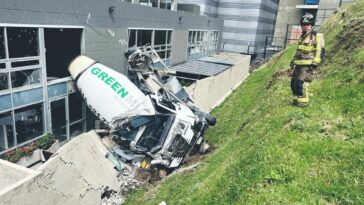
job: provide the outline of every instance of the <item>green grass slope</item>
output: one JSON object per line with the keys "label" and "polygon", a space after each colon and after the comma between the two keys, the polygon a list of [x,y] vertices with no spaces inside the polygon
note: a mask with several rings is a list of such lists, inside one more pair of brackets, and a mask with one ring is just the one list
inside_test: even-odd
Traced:
{"label": "green grass slope", "polygon": [[133,192],[127,199],[126,204],[159,204],[162,200],[169,204],[309,204],[364,204],[364,9],[364,1],[360,0],[355,5],[338,12],[320,29],[325,35],[328,57],[316,74],[316,79],[310,86],[312,94],[310,107],[300,108],[291,105],[292,98],[289,83],[289,64],[295,52],[295,46],[288,48],[280,55],[271,60],[267,65],[255,72],[219,107],[212,112],[218,119],[218,125],[209,129],[206,138],[217,149],[202,161],[200,166],[192,171],[171,177],[156,187]]}

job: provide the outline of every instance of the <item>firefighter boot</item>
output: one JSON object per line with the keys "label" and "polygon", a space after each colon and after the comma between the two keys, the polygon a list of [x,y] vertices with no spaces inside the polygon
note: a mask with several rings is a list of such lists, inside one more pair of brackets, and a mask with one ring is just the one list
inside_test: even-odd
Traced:
{"label": "firefighter boot", "polygon": [[310,84],[306,82],[304,83],[303,92],[303,96],[299,96],[297,100],[297,105],[300,106],[308,106],[309,102],[309,94],[310,96],[308,89],[309,85]]}
{"label": "firefighter boot", "polygon": [[298,104],[298,96],[293,96],[293,100],[292,104],[297,106]]}

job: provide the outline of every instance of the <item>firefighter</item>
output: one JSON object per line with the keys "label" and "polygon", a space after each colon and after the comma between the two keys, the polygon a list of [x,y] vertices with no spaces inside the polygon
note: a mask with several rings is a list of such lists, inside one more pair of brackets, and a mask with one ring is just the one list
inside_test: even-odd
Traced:
{"label": "firefighter", "polygon": [[293,93],[294,97],[293,104],[300,106],[307,106],[309,103],[309,95],[308,88],[309,84],[313,79],[312,73],[317,67],[321,63],[321,59],[324,54],[324,43],[323,34],[317,32],[314,27],[315,25],[315,19],[313,15],[309,13],[302,16],[300,23],[302,30],[302,34],[298,42],[298,46],[292,64],[293,72],[291,80],[291,89]]}

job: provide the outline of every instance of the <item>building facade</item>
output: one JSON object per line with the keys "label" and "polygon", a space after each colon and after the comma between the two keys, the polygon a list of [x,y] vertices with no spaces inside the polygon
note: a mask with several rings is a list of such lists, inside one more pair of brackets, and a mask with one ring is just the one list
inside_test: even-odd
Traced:
{"label": "building facade", "polygon": [[196,4],[200,6],[200,14],[207,16],[216,17],[224,20],[224,26],[222,38],[222,46],[224,51],[250,54],[261,53],[265,46],[267,39],[269,44],[272,38],[266,38],[273,36],[277,12],[278,12],[278,0],[181,0],[177,3],[192,4]]}
{"label": "building facade", "polygon": [[[99,1],[95,0],[62,1],[50,0],[15,1],[9,0],[3,0],[0,5],[0,154],[33,141],[39,138],[46,133],[54,133],[60,141],[65,141],[93,127],[90,121],[92,114],[87,109],[68,72],[68,66],[72,59],[78,55],[84,54],[124,74],[127,73],[124,51],[130,46],[141,46],[149,43],[155,49],[168,66],[185,62],[189,56],[205,56],[219,52],[223,22],[217,19],[162,9],[164,1],[158,1],[159,8],[150,8],[150,5],[144,6],[112,0]],[[203,31],[204,39],[197,35],[197,31]],[[195,33],[195,37],[189,37]]]}

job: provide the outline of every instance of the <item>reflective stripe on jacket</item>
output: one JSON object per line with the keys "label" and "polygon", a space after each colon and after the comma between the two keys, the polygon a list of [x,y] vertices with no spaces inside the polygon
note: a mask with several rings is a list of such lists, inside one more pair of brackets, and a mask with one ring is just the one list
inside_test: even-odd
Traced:
{"label": "reflective stripe on jacket", "polygon": [[293,63],[297,65],[309,65],[313,63],[313,62],[319,64],[321,61],[321,44],[322,46],[321,40],[323,40],[321,36],[323,35],[317,33],[314,30],[310,32],[305,34],[302,34],[299,40],[297,50],[294,59]]}

